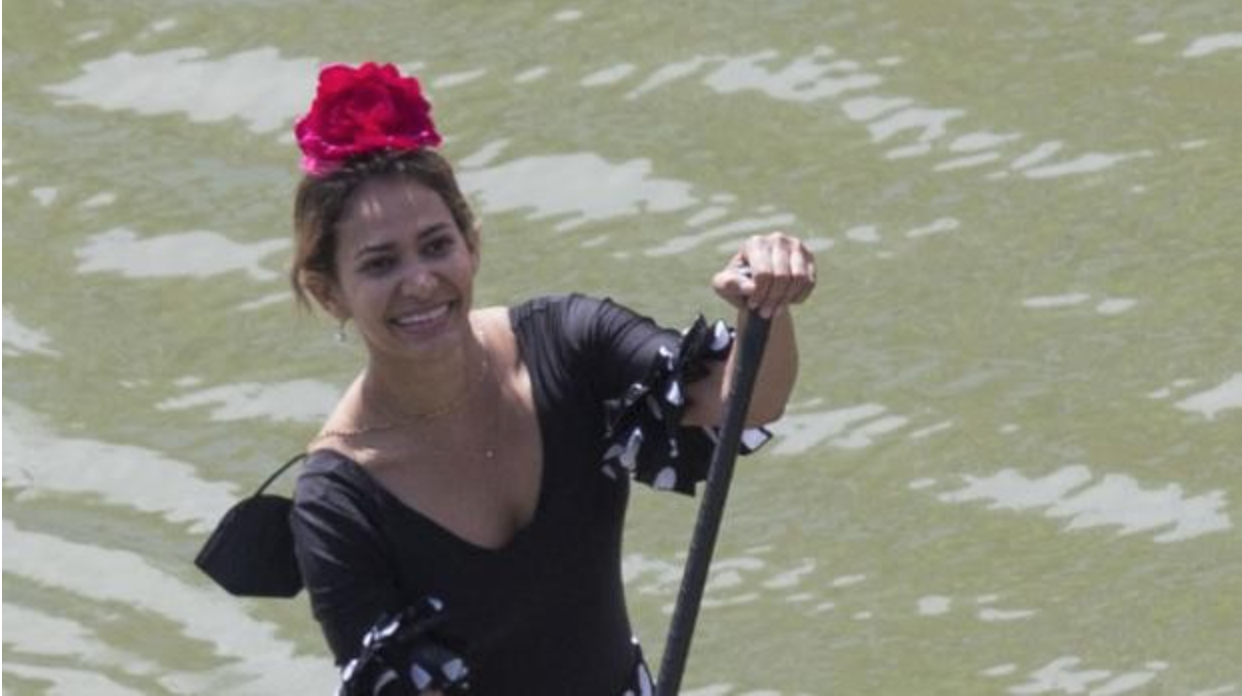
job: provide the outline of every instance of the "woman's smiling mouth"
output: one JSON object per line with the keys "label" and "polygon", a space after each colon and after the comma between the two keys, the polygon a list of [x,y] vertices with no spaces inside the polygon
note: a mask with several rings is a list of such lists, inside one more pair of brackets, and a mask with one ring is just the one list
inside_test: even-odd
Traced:
{"label": "woman's smiling mouth", "polygon": [[448,315],[450,310],[455,303],[448,302],[430,309],[406,312],[390,320],[392,324],[404,329],[422,330],[433,327]]}

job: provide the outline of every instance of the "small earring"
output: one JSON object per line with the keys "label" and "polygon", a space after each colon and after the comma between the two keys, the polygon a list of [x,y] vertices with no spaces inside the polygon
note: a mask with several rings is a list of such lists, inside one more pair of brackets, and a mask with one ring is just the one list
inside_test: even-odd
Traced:
{"label": "small earring", "polygon": [[337,329],[335,337],[338,344],[343,344],[347,342],[346,326],[347,320],[342,318]]}

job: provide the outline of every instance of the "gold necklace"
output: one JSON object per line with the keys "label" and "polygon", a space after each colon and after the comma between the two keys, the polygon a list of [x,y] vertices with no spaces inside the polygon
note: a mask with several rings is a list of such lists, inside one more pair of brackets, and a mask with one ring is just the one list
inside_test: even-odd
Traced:
{"label": "gold necklace", "polygon": [[[399,423],[385,423],[370,425],[365,425],[351,429],[331,429],[322,431],[311,442],[316,443],[334,437],[345,439],[350,439],[373,433],[390,431],[417,421],[417,419]],[[489,443],[482,448],[481,453],[484,458],[488,460],[494,459],[496,450],[494,440],[498,431],[500,419],[500,399],[497,399],[492,407],[488,426],[485,430]],[[448,454],[454,452],[461,453],[459,448],[446,449],[429,446],[427,448],[440,454]],[[426,438],[414,438],[422,441],[425,446],[430,444]]]}
{"label": "gold necklace", "polygon": [[[475,393],[490,371],[490,362],[482,334],[479,334],[483,355],[477,377],[469,385],[460,396],[445,404],[428,411],[410,414],[393,420],[372,424],[365,424],[355,428],[326,429],[322,431],[312,440],[312,444],[333,437],[339,437],[343,439],[355,438],[367,434],[392,430],[421,421],[432,420],[458,410],[465,405]],[[489,435],[494,439],[499,421],[499,398],[492,409],[490,428],[486,429]],[[483,454],[486,459],[493,459],[495,455],[495,446],[488,446],[483,449]]]}

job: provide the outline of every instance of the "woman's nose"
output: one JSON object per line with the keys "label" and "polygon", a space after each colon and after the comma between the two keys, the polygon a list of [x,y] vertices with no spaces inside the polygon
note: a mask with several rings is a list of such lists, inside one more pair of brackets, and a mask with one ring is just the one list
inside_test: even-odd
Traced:
{"label": "woman's nose", "polygon": [[437,283],[436,277],[432,270],[421,264],[412,264],[405,274],[402,283],[402,293],[414,297],[427,297],[435,290]]}

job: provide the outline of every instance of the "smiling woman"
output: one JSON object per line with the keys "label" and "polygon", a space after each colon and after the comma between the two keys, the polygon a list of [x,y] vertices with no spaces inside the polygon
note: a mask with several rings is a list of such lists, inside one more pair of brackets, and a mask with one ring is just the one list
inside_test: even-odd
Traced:
{"label": "smiling woman", "polygon": [[[478,230],[449,163],[430,147],[440,143],[417,81],[388,66],[325,67],[315,104],[296,127],[306,173],[295,202],[294,289],[304,306],[314,301],[342,323],[353,321],[367,350],[367,362],[310,444],[291,519],[299,565],[314,611],[342,670],[343,693],[564,693],[605,696],[652,693],[652,680],[630,628],[623,592],[619,545],[631,479],[689,494],[703,478],[723,406],[732,334],[700,320],[684,337],[607,300],[578,295],[536,298],[511,307],[474,308],[473,287],[481,258]],[[752,403],[751,421],[766,422],[780,415],[797,373],[790,305],[806,300],[815,284],[812,254],[795,238],[777,233],[749,239],[712,282],[719,296],[739,310],[754,310],[773,320],[773,334]]]}
{"label": "smiling woman", "polygon": [[[350,191],[334,214],[324,215],[322,224],[299,223],[299,255],[307,259],[295,274],[297,291],[305,287],[322,306],[342,322],[353,319],[369,346],[384,348],[383,353],[395,358],[405,349],[426,350],[426,343],[439,335],[443,344],[448,328],[469,329],[470,292],[478,265],[478,236],[470,214],[445,163],[433,151],[423,149],[408,153],[383,152],[364,156],[360,164],[342,170],[334,179]],[[318,221],[319,216],[311,212],[321,194],[317,180],[308,178],[299,198],[298,219]]]}

